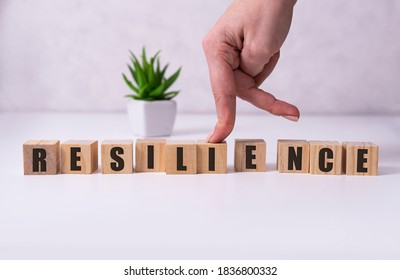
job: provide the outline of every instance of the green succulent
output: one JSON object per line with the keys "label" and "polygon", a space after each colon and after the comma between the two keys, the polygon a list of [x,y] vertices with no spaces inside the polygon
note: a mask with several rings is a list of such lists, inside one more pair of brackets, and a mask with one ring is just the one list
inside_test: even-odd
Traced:
{"label": "green succulent", "polygon": [[152,101],[159,100],[169,100],[175,97],[180,91],[167,91],[177,79],[181,71],[181,67],[172,75],[168,78],[164,77],[168,67],[168,63],[161,70],[160,66],[159,51],[152,57],[151,56],[150,61],[147,60],[145,48],[142,51],[141,63],[137,58],[130,50],[131,57],[130,58],[132,64],[127,65],[131,74],[132,80],[129,80],[125,74],[122,74],[125,82],[130,89],[136,93],[124,96],[138,100]]}

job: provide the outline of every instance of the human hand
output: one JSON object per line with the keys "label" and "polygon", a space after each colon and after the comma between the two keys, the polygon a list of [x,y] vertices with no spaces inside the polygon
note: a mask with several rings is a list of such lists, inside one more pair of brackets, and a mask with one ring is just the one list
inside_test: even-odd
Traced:
{"label": "human hand", "polygon": [[271,73],[278,62],[281,47],[289,31],[295,0],[235,0],[203,40],[203,47],[207,59],[210,75],[211,84],[215,102],[218,121],[212,133],[207,137],[207,141],[214,143],[222,141],[230,134],[234,127],[236,111],[236,96],[251,103],[257,107],[276,115],[281,116],[293,121],[297,121],[300,114],[298,109],[293,105],[277,99],[269,93],[258,88]]}

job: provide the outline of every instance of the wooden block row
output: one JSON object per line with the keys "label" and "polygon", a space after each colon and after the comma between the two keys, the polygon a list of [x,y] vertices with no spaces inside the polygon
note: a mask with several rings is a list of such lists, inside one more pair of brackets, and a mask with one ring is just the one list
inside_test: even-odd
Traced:
{"label": "wooden block row", "polygon": [[[342,168],[346,175],[378,175],[378,146],[368,142],[346,142],[342,143],[330,141],[278,140],[277,168],[279,172],[288,173],[304,173],[334,175],[342,174]],[[167,141],[163,139],[138,139],[136,143],[136,172],[165,172],[169,174],[189,174],[208,173],[222,174],[227,172],[227,143],[207,143],[203,141]],[[61,156],[60,152],[60,142],[56,140],[42,141],[28,141],[23,145],[24,165],[24,175],[30,175],[34,174],[43,175],[57,174],[60,170],[60,158],[61,160],[61,174],[90,174],[98,169],[98,142],[94,140],[71,140],[61,144]],[[133,140],[107,140],[101,143],[102,174],[128,174],[133,172]],[[261,139],[235,139],[234,167],[236,172],[266,172],[266,142]]]}
{"label": "wooden block row", "polygon": [[23,144],[24,172],[25,175],[54,175],[59,173],[60,169],[60,158],[61,160],[61,173],[70,174],[92,174],[98,167],[98,142],[94,140],[71,140],[61,144],[61,154],[60,151],[60,140],[31,140]]}
{"label": "wooden block row", "polygon": [[[212,144],[201,141],[169,141],[158,139],[138,139],[136,143],[136,172],[165,172],[169,174],[226,173],[227,167],[227,143]],[[71,140],[61,144],[61,157],[60,153],[60,143],[57,139],[53,141],[28,141],[23,145],[24,175],[46,175],[57,174],[60,170],[60,157],[61,159],[61,174],[90,174],[98,169],[98,142],[93,140]],[[101,145],[102,174],[128,174],[133,172],[133,140],[105,140]]]}
{"label": "wooden block row", "polygon": [[170,141],[154,139],[139,139],[136,143],[136,172],[165,172],[168,174],[182,174],[213,173],[217,174],[226,173],[227,167],[227,146],[225,142],[222,143],[212,144],[201,141],[196,142],[194,141]]}
{"label": "wooden block row", "polygon": [[314,174],[337,175],[342,174],[342,170],[347,175],[378,175],[378,146],[369,142],[343,142],[342,144],[334,141],[317,141],[295,140],[278,140],[278,149],[277,168],[280,173],[309,173]]}

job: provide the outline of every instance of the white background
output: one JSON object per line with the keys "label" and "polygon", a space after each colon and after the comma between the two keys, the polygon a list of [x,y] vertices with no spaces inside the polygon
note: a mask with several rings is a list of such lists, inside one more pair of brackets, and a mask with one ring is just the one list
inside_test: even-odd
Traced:
{"label": "white background", "polygon": [[[35,1],[13,0],[0,0],[0,111],[25,110],[121,111],[125,109],[125,101],[123,97],[128,91],[121,78],[121,72],[125,71],[129,48],[136,52],[144,45],[152,52],[162,49],[162,62],[171,62],[171,68],[183,67],[183,72],[175,88],[183,91],[178,98],[179,112],[213,112],[214,108],[208,78],[208,72],[201,45],[202,38],[213,25],[231,1],[227,0],[168,0],[81,1],[41,0]],[[302,113],[400,113],[400,39],[399,35],[400,17],[400,1],[396,0],[299,0],[296,7],[291,31],[282,51],[281,60],[273,76],[262,86],[280,98],[298,105]],[[241,101],[238,108],[242,112],[261,112]]]}
{"label": "white background", "polygon": [[[138,173],[123,175],[102,175],[99,170],[91,175],[23,176],[22,143],[29,139],[59,139],[63,142],[71,138],[104,140],[109,139],[132,139],[124,114],[44,113],[19,114],[4,113],[0,115],[0,131],[7,131],[7,137],[0,137],[1,160],[0,165],[0,259],[257,259],[400,259],[400,186],[400,147],[400,117],[304,117],[300,123],[287,122],[284,118],[257,116],[239,116],[234,133],[228,139],[228,174],[168,175],[161,173]],[[380,145],[379,176],[332,176],[304,174],[281,174],[276,171],[277,138],[294,139],[352,141],[371,141]],[[234,138],[263,138],[267,143],[267,172],[256,173],[252,172],[233,172]],[[214,115],[181,115],[177,119],[173,139],[203,139],[213,125]]]}
{"label": "white background", "polygon": [[[22,176],[22,143],[30,139],[99,139],[132,138],[125,114],[108,114],[104,112],[124,111],[127,90],[120,77],[128,57],[128,48],[138,52],[144,44],[153,52],[162,49],[163,62],[169,61],[174,69],[183,65],[183,73],[175,87],[183,90],[178,99],[179,112],[173,139],[203,139],[211,130],[215,121],[214,106],[209,85],[207,68],[200,41],[231,1],[226,0],[70,1],[50,1],[0,0],[0,146],[2,158],[0,162],[0,259],[9,259],[256,259],[396,259],[400,257],[399,159],[400,119],[396,116],[377,117],[307,116],[294,123],[278,118],[259,116],[238,116],[235,130],[228,140],[229,173],[225,175],[168,176],[164,174],[139,174],[108,176],[96,172],[92,175]],[[400,114],[400,36],[400,1],[356,0],[298,0],[293,25],[276,71],[263,87],[281,98],[297,104],[303,113]],[[372,141],[380,146],[380,177],[363,177],[280,174],[275,170],[276,142],[278,138],[317,140]],[[262,174],[232,173],[233,140],[237,138],[264,138],[267,142],[267,172]],[[239,103],[239,112],[261,112],[243,102]],[[96,114],[76,113],[47,113],[43,111],[96,111]],[[210,113],[191,116],[184,112]]]}

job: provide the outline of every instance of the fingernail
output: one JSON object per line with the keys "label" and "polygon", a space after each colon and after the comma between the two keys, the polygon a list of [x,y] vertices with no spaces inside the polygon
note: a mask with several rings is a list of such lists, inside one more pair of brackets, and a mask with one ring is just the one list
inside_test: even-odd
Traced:
{"label": "fingernail", "polygon": [[213,136],[215,129],[215,127],[212,132],[206,137],[206,142],[209,142],[210,141],[212,136]]}
{"label": "fingernail", "polygon": [[298,116],[286,115],[281,116],[291,121],[296,122],[300,119],[299,118]]}

